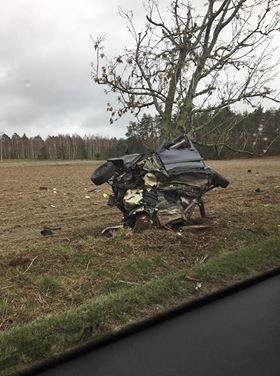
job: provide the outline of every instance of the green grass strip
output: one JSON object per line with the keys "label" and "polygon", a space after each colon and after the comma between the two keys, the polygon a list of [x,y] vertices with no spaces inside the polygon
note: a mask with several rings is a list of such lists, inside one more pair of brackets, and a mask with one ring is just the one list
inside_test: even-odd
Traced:
{"label": "green grass strip", "polygon": [[35,362],[47,359],[90,339],[98,339],[111,332],[116,327],[123,326],[133,319],[143,317],[148,307],[150,310],[158,304],[164,305],[179,299],[188,300],[198,295],[194,283],[186,279],[186,275],[199,279],[203,286],[203,295],[222,285],[226,285],[264,271],[280,266],[280,238],[262,242],[254,246],[249,246],[238,251],[229,252],[213,258],[189,271],[181,270],[175,275],[170,275],[152,280],[140,286],[132,286],[107,295],[100,296],[88,303],[59,314],[46,316],[24,325],[15,327],[0,333],[0,375],[7,375]]}
{"label": "green grass strip", "polygon": [[219,282],[238,279],[245,278],[255,273],[259,273],[274,267],[279,266],[280,258],[280,237],[273,239],[262,241],[255,245],[247,246],[237,251],[233,251],[229,253],[222,254],[209,260],[208,262],[195,268],[193,275],[198,279],[205,280],[209,282]]}

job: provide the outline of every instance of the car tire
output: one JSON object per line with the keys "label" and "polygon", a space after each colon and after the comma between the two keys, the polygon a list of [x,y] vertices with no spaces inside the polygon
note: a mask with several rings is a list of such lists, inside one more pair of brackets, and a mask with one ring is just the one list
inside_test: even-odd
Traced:
{"label": "car tire", "polygon": [[106,162],[95,170],[91,176],[91,181],[96,185],[100,185],[106,183],[114,174],[116,170],[116,169],[115,165],[111,162]]}

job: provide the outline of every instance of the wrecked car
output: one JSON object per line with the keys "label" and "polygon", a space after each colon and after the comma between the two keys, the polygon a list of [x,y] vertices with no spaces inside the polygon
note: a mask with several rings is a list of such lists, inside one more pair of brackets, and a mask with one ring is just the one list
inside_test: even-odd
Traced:
{"label": "wrecked car", "polygon": [[202,217],[205,217],[205,209],[203,199],[205,193],[216,187],[227,188],[229,181],[204,163],[203,159],[188,137],[183,136],[166,143],[158,150],[150,155],[140,154],[130,154],[108,160],[94,171],[91,177],[92,182],[97,185],[108,183],[113,190],[108,200],[108,205],[115,206],[123,212],[123,225],[137,230],[156,226],[176,228],[184,226],[188,224],[195,208],[198,207]]}

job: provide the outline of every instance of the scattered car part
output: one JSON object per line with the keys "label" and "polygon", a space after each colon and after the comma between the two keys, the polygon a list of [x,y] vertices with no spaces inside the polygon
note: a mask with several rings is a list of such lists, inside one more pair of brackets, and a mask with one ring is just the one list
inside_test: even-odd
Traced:
{"label": "scattered car part", "polygon": [[53,227],[55,228],[46,227],[44,226],[40,233],[42,234],[40,235],[46,236],[50,236],[54,235],[54,231],[59,230],[62,228],[60,227]]}
{"label": "scattered car part", "polygon": [[102,230],[101,234],[108,237],[112,237],[115,231],[116,231],[123,228],[123,227],[122,223],[121,225],[118,225],[107,227],[106,228]]}

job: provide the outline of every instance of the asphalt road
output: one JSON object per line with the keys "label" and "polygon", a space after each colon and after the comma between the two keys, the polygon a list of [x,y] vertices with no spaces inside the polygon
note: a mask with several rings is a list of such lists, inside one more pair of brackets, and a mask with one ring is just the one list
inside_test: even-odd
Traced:
{"label": "asphalt road", "polygon": [[280,376],[280,276],[278,275],[242,291],[173,318],[89,353],[43,372],[40,376],[82,376],[139,376],[221,376],[275,376]]}

